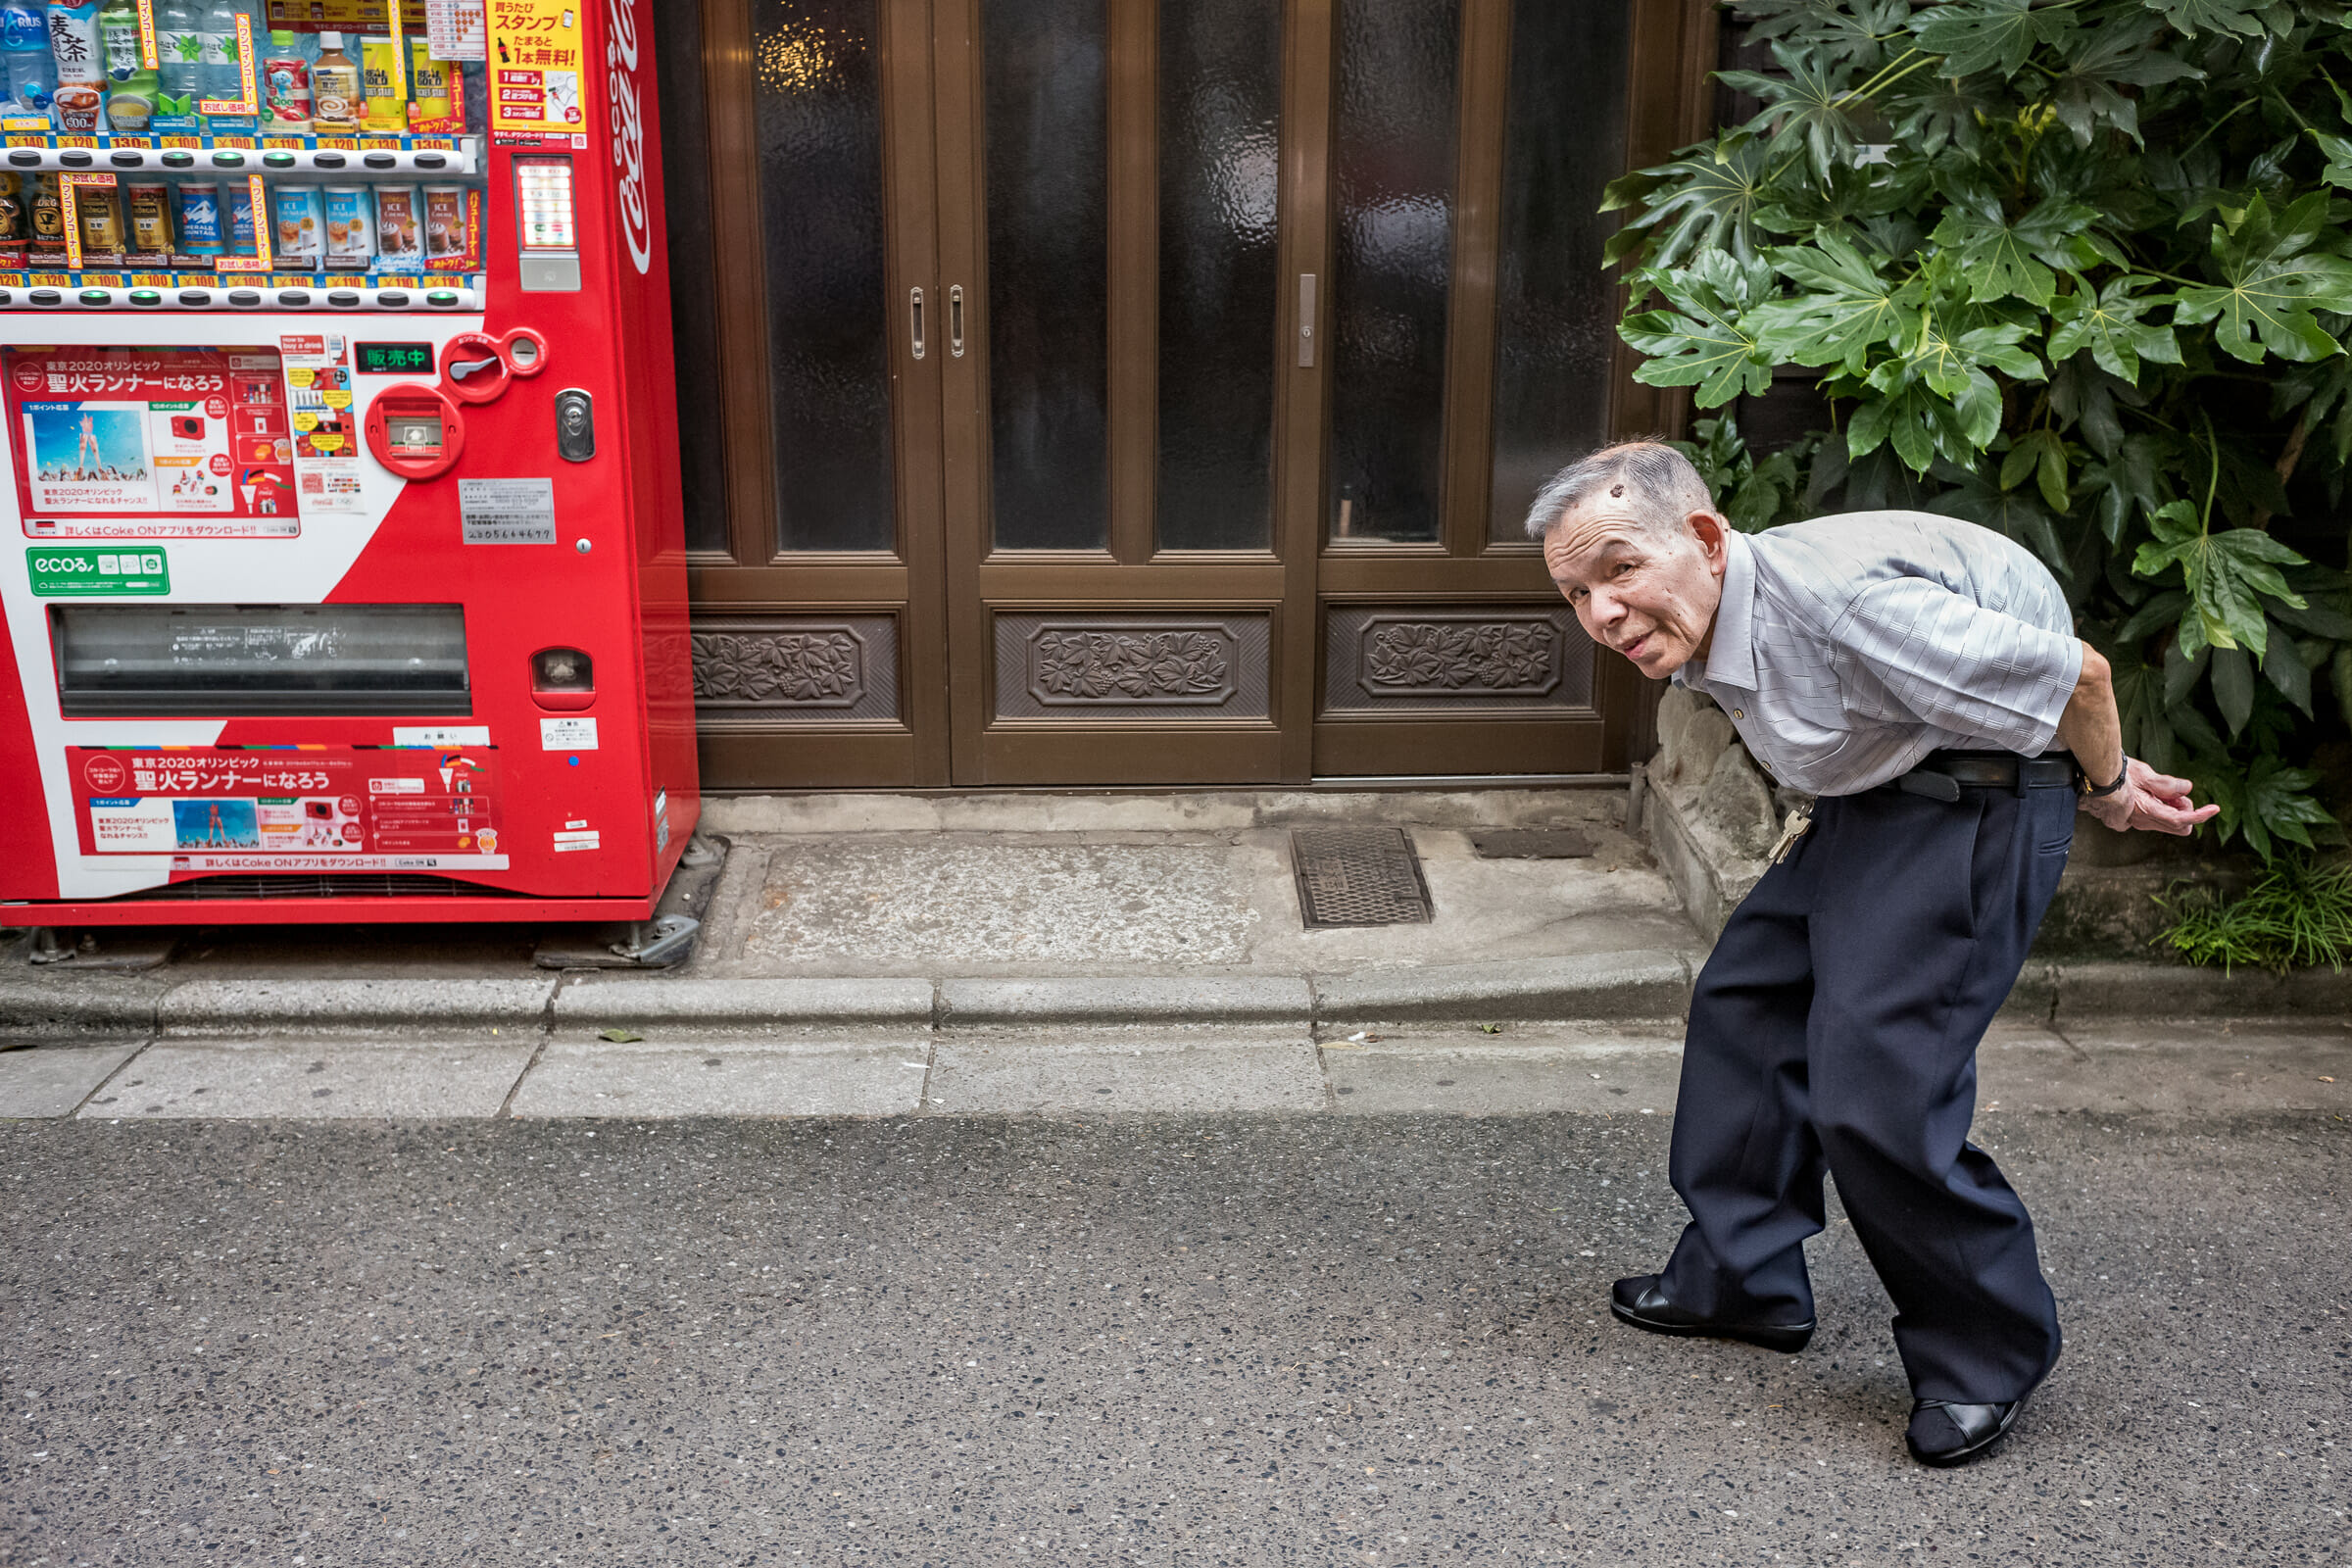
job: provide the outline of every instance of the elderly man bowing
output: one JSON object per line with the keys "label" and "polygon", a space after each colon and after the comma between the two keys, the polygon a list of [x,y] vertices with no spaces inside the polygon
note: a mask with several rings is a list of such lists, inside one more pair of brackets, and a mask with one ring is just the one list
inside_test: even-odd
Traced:
{"label": "elderly man bowing", "polygon": [[2189,807],[2190,785],[2126,758],[2106,661],[2073,634],[2071,614],[2049,571],[2014,542],[1977,525],[1915,512],[1833,514],[1749,537],[1730,529],[1690,462],[1666,445],[1635,443],[1604,449],[1559,472],[1538,497],[1528,521],[1552,576],[1593,641],[1715,700],[1762,767],[1820,802],[1729,920],[1697,982],[1690,1009],[1669,1175],[1692,1218],[1661,1272],[1618,1281],[1611,1307],[1620,1320],[1659,1334],[1724,1336],[1792,1352],[1807,1343],[1816,1317],[1801,1244],[1822,1229],[1825,1167],[1897,1310],[1893,1329],[1916,1399],[1906,1438],[1914,1458],[1955,1465],[1995,1443],[2059,1357],[2060,1333],[2027,1211],[1989,1156],[1969,1143],[1979,1040],[2013,984],[2065,863],[2078,808],[2113,827],[2186,833],[2214,812]]}

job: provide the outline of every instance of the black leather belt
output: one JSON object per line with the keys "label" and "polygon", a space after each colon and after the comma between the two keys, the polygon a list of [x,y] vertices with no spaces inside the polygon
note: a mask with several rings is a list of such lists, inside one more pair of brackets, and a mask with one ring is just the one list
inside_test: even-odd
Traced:
{"label": "black leather belt", "polygon": [[2076,788],[2078,768],[2071,753],[2059,752],[2029,759],[2006,753],[1940,751],[1932,754],[1917,768],[1890,781],[1889,787],[1908,793],[1948,803],[1958,802],[1963,788],[2001,788],[2021,793],[2030,788]]}

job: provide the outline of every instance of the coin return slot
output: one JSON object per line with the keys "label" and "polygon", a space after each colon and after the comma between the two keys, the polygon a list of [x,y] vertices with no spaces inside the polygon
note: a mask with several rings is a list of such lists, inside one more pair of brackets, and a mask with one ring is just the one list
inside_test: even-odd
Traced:
{"label": "coin return slot", "polygon": [[437,413],[419,414],[388,414],[385,419],[386,439],[397,454],[408,457],[439,459],[444,443],[444,424]]}
{"label": "coin return slot", "polygon": [[452,605],[255,606],[251,605],[74,605],[51,609],[64,716],[228,717],[252,714],[424,714],[455,717],[472,713],[463,607]]}

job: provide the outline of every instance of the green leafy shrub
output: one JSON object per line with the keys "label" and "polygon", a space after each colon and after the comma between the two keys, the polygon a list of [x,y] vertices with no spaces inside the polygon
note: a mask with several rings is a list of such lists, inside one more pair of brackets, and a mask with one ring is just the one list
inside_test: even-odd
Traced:
{"label": "green leafy shrub", "polygon": [[2238,900],[2224,900],[2210,888],[2183,893],[2166,906],[2178,919],[2157,938],[2194,964],[2222,963],[2227,971],[2241,963],[2285,972],[2291,967],[2326,963],[2340,971],[2352,953],[2352,864],[2323,864],[2302,854],[2277,858],[2265,875]]}
{"label": "green leafy shrub", "polygon": [[1633,210],[1608,255],[1635,268],[1623,337],[1645,357],[1639,379],[1691,389],[1701,410],[1766,392],[1777,366],[1818,371],[1833,426],[1765,459],[1746,451],[1729,416],[1698,422],[1693,450],[1739,527],[1755,529],[1831,510],[1913,506],[1975,519],[2025,543],[2059,575],[2083,634],[2114,662],[2128,747],[2156,767],[2188,774],[2222,809],[2217,826],[2264,857],[2342,836],[2318,799],[2314,753],[2352,721],[2352,600],[2347,600],[2345,486],[2352,437],[2352,6],[2310,0],[1743,0],[1734,10],[1772,50],[1779,71],[1723,74],[1765,106],[1752,120],[1611,185],[1608,206]]}

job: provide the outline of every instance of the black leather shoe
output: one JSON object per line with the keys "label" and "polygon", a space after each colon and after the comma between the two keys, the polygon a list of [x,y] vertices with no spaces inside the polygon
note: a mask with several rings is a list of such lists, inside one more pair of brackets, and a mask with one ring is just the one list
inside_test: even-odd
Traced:
{"label": "black leather shoe", "polygon": [[1620,1278],[1613,1286],[1611,1311],[1619,1320],[1649,1332],[1678,1337],[1716,1337],[1737,1340],[1791,1354],[1803,1348],[1815,1330],[1814,1320],[1788,1325],[1729,1323],[1703,1318],[1677,1305],[1661,1291],[1657,1274]]}
{"label": "black leather shoe", "polygon": [[2012,1427],[2024,1403],[2024,1399],[1998,1403],[1962,1403],[1929,1399],[1917,1399],[1906,1434],[1907,1446],[1914,1459],[1933,1467],[1951,1467],[1968,1461],[1995,1444]]}

